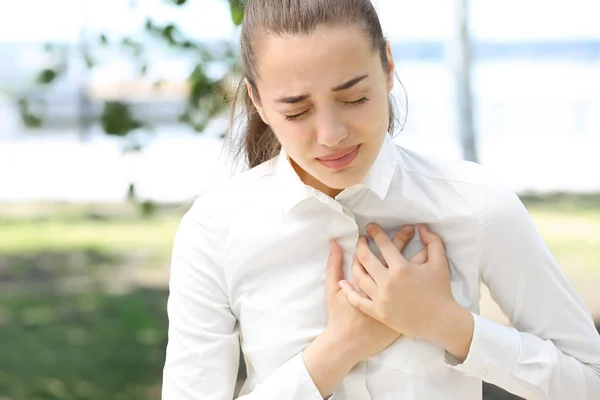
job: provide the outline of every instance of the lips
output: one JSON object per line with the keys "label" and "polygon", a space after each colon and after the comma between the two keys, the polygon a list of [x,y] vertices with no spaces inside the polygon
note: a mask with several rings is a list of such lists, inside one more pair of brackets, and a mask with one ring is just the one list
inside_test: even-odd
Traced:
{"label": "lips", "polygon": [[349,154],[353,152],[359,146],[357,145],[355,146],[349,147],[345,149],[343,149],[335,153],[322,157],[321,157],[316,158],[320,161],[331,161],[340,159]]}
{"label": "lips", "polygon": [[328,168],[335,170],[340,170],[349,166],[354,160],[358,154],[360,149],[361,145],[357,145],[352,147],[346,148],[334,153],[328,155],[323,157],[315,158],[319,163]]}

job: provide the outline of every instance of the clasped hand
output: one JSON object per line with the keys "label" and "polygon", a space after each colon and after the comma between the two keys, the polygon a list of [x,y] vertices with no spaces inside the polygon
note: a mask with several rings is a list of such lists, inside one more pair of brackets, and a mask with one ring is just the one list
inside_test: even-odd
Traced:
{"label": "clasped hand", "polygon": [[401,252],[412,235],[412,227],[408,227],[391,240],[378,225],[369,224],[367,231],[382,255],[378,257],[370,250],[367,237],[361,237],[358,242],[352,268],[354,284],[344,280],[339,280],[339,285],[350,304],[367,315],[383,323],[398,332],[416,338],[437,341],[436,328],[446,312],[457,306],[451,292],[449,267],[441,238],[432,232],[424,225],[419,225],[418,229],[419,235],[425,247],[410,260],[405,259]]}

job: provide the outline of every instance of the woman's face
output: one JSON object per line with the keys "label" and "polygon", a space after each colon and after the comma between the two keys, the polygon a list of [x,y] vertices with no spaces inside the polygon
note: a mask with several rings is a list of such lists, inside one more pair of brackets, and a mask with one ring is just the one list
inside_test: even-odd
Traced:
{"label": "woman's face", "polygon": [[308,35],[286,36],[266,35],[260,40],[256,55],[258,74],[256,84],[260,98],[255,98],[249,85],[248,90],[263,120],[270,126],[291,160],[301,179],[306,183],[332,196],[337,195],[340,191],[361,181],[377,157],[389,124],[388,94],[392,91],[394,66],[388,43],[386,70],[382,65],[380,54],[374,49],[364,30],[356,25],[332,28],[322,27]]}

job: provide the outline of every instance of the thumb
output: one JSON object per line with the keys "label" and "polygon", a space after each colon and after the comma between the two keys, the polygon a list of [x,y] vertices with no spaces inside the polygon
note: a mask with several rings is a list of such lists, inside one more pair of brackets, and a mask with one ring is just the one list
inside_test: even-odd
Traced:
{"label": "thumb", "polygon": [[420,224],[418,229],[420,238],[425,245],[427,249],[427,258],[432,261],[436,262],[445,258],[445,251],[443,243],[440,237],[436,234],[430,231],[426,225]]}
{"label": "thumb", "polygon": [[334,297],[340,289],[338,283],[338,282],[344,278],[343,273],[343,251],[340,245],[334,241],[330,241],[330,251],[327,265],[326,278],[326,296],[328,300]]}

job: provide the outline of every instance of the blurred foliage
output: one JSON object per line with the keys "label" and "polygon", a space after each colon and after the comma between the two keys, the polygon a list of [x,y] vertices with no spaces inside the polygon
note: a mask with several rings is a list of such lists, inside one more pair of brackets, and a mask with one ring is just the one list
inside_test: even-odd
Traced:
{"label": "blurred foliage", "polygon": [[107,101],[104,106],[104,109],[101,115],[100,120],[106,134],[110,135],[123,136],[127,135],[130,132],[143,126],[143,123],[135,119],[127,105],[125,103],[117,101]]}
{"label": "blurred foliage", "polygon": [[167,337],[166,328],[166,290],[145,289],[122,295],[110,295],[97,292],[86,292],[70,295],[54,293],[0,294],[0,342],[5,343],[0,360],[0,397],[23,400],[54,399],[58,400],[157,399]]}
{"label": "blurred foliage", "polygon": [[129,204],[119,205],[52,205],[0,204],[0,280],[0,340],[4,344],[0,361],[0,399],[51,400],[159,399],[161,378],[167,335],[165,268],[168,263],[174,235],[185,207],[166,207],[156,210],[152,218],[141,218],[138,209]]}
{"label": "blurred foliage", "polygon": [[[218,46],[210,46],[185,36],[175,23],[160,24],[148,18],[145,24],[145,31],[151,39],[151,44],[141,42],[132,37],[125,37],[118,41],[110,41],[106,33],[101,33],[93,43],[101,48],[118,48],[133,59],[138,67],[138,74],[141,79],[145,76],[151,62],[147,56],[147,47],[154,45],[166,45],[173,50],[191,57],[195,63],[189,74],[187,81],[189,88],[187,102],[178,119],[198,132],[202,132],[210,120],[224,111],[226,106],[227,87],[229,83],[227,74],[215,76],[209,72],[214,65],[225,66],[226,71],[234,71],[238,52],[231,44],[225,43]],[[116,100],[106,101],[99,118],[99,122],[107,135],[126,136],[141,127],[150,127],[145,121],[136,119],[126,101]],[[58,83],[68,67],[66,50],[50,42],[45,47],[54,60],[54,64],[45,68],[39,72],[36,82],[39,90]],[[31,127],[38,127],[43,124],[42,112],[32,111],[31,103],[35,95],[24,95],[19,102],[21,115],[24,123]],[[94,54],[92,45],[85,41],[78,47],[78,55],[88,70],[93,70],[100,62],[101,57]],[[231,12],[231,22],[238,27],[242,22],[246,0],[222,0],[228,2]],[[181,13],[186,12],[184,5],[190,2],[203,0],[166,0],[174,7],[179,7]],[[131,7],[143,7],[143,3],[131,2]],[[154,83],[157,88],[162,84],[162,79]]]}

